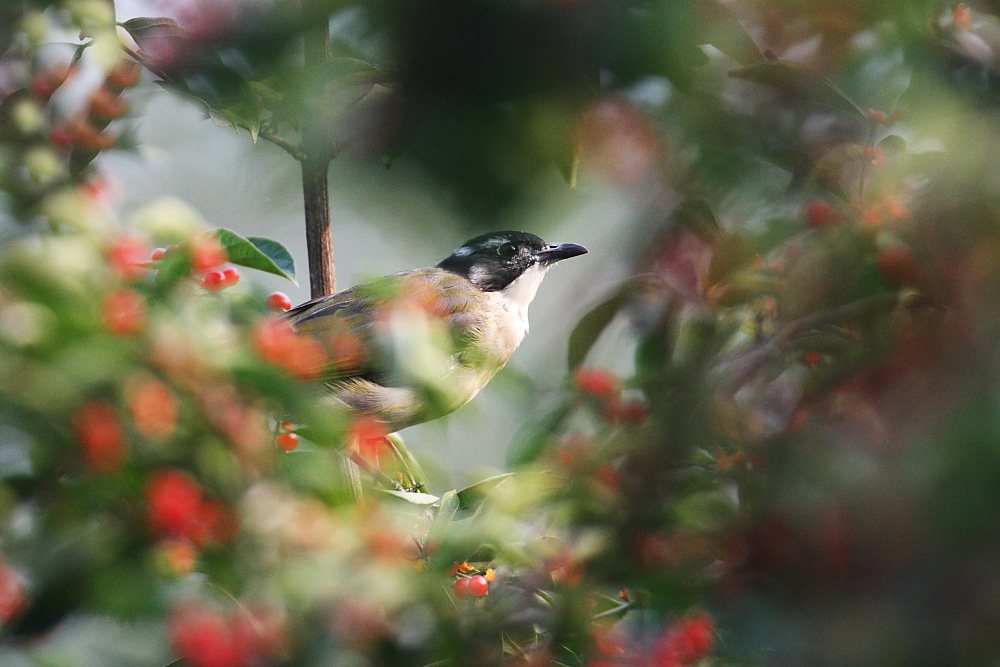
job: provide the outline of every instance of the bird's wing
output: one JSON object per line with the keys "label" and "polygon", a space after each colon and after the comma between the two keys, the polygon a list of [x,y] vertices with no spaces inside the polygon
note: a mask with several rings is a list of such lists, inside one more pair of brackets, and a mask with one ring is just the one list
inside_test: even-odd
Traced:
{"label": "bird's wing", "polygon": [[467,326],[452,326],[451,322],[464,325],[469,313],[474,311],[478,290],[465,278],[438,268],[429,268],[398,273],[330,295],[311,300],[289,311],[287,315],[296,331],[313,336],[323,344],[330,360],[321,376],[326,383],[342,383],[352,379],[361,378],[383,383],[392,383],[392,353],[385,348],[385,341],[376,324],[394,308],[403,305],[420,308],[432,316],[446,320],[457,343],[463,344],[468,335]]}

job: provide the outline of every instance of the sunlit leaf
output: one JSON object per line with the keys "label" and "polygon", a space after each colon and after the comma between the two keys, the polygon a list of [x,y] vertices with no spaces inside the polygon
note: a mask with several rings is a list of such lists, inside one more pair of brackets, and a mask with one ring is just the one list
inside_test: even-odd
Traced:
{"label": "sunlit leaf", "polygon": [[461,511],[473,509],[482,503],[491,492],[514,474],[512,473],[506,473],[484,479],[457,492]]}
{"label": "sunlit leaf", "polygon": [[431,505],[439,501],[440,497],[429,494],[418,492],[402,491],[390,489],[380,489],[380,491],[389,495],[399,498],[416,505]]}
{"label": "sunlit leaf", "polygon": [[[216,236],[226,251],[230,262],[242,266],[259,270],[286,278],[295,283],[294,275],[288,273],[273,259],[254,243],[230,230],[226,229],[217,229]],[[272,241],[275,245],[279,245],[276,241]]]}

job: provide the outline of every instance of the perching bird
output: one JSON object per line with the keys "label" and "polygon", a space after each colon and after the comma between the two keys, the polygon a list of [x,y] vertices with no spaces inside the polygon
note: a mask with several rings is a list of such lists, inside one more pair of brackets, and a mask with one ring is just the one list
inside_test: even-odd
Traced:
{"label": "perching bird", "polygon": [[528,331],[527,309],[548,269],[557,261],[589,252],[583,246],[570,243],[547,243],[531,233],[508,231],[487,234],[471,239],[434,267],[402,272],[304,303],[287,313],[296,331],[313,336],[325,344],[333,360],[320,376],[337,404],[378,419],[392,432],[448,414],[471,400],[507,362]]}

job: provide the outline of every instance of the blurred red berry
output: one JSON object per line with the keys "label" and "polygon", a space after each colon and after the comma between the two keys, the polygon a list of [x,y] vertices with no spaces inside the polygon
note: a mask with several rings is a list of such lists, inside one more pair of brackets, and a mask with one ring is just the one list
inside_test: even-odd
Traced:
{"label": "blurred red berry", "polygon": [[63,149],[67,149],[71,147],[73,143],[73,137],[68,127],[65,123],[58,123],[53,126],[50,132],[50,139],[53,145]]}
{"label": "blurred red berry", "polygon": [[879,249],[876,259],[879,270],[883,276],[892,281],[902,283],[912,283],[917,274],[917,265],[914,253],[908,246],[898,244]]}
{"label": "blurred red berry", "polygon": [[104,298],[101,309],[102,319],[107,330],[114,334],[123,336],[136,334],[144,328],[146,319],[146,307],[143,298],[133,290],[123,289],[108,293]]}
{"label": "blurred red berry", "polygon": [[803,355],[803,359],[806,364],[811,367],[815,366],[821,362],[823,356],[821,352],[815,351],[808,351]]}
{"label": "blurred red berry", "polygon": [[633,399],[625,401],[614,398],[609,401],[605,407],[605,414],[609,419],[623,423],[637,423],[641,422],[645,419],[647,412],[647,407],[644,401],[640,399]]}
{"label": "blurred red berry", "polygon": [[137,431],[145,436],[155,438],[164,438],[172,434],[176,425],[178,410],[175,396],[163,382],[150,378],[137,381],[127,386],[126,404],[129,408]]}
{"label": "blurred red berry", "polygon": [[109,84],[119,89],[129,88],[138,82],[141,72],[141,68],[137,63],[123,59],[110,70],[106,79]]}
{"label": "blurred red berry", "polygon": [[131,233],[126,233],[115,238],[106,250],[105,255],[114,273],[119,277],[125,280],[133,280],[141,276],[146,269],[146,265],[150,256],[150,244],[144,237]]}
{"label": "blurred red berry", "polygon": [[970,7],[964,3],[959,3],[953,7],[952,12],[953,24],[960,30],[969,30],[972,26],[972,13]]}
{"label": "blurred red berry", "polygon": [[78,116],[68,120],[67,127],[73,145],[98,151],[111,147],[118,138],[110,132],[103,132],[99,129],[88,119],[82,116]]}
{"label": "blurred red berry", "polygon": [[38,97],[47,101],[52,95],[69,77],[73,73],[75,68],[70,65],[59,65],[47,71],[37,74],[31,85],[32,92]]}
{"label": "blurred red berry", "polygon": [[276,443],[284,451],[289,452],[293,450],[297,447],[299,439],[298,435],[294,433],[282,433],[276,436]]}
{"label": "blurred red berry", "polygon": [[263,359],[286,370],[293,375],[304,379],[313,377],[322,370],[326,362],[326,356],[322,346],[318,341],[308,336],[297,334],[286,319],[275,316],[257,322],[251,332],[252,343],[255,350]]}
{"label": "blurred red berry", "polygon": [[885,151],[881,148],[865,144],[863,148],[866,159],[869,160],[872,165],[879,166],[883,165],[885,161]]}
{"label": "blurred red berry", "polygon": [[222,272],[223,280],[223,287],[230,287],[236,285],[240,278],[240,272],[234,267],[228,267]]}
{"label": "blurred red berry", "polygon": [[151,261],[158,261],[163,258],[167,250],[163,248],[157,248],[152,251],[150,258]]}
{"label": "blurred red berry", "polygon": [[93,117],[104,120],[117,119],[124,115],[127,111],[129,107],[128,101],[114,92],[105,87],[100,87],[94,91],[90,98],[89,111]]}
{"label": "blurred red berry", "polygon": [[465,599],[470,593],[469,589],[470,583],[469,578],[464,577],[460,577],[453,583],[453,590],[456,597],[460,599]]}
{"label": "blurred red berry", "polygon": [[888,115],[884,111],[873,109],[869,109],[868,114],[869,119],[876,123],[885,123],[888,119]]}
{"label": "blurred red berry", "polygon": [[838,211],[825,201],[821,199],[812,199],[806,205],[803,210],[803,217],[807,225],[814,228],[821,228],[833,226],[840,222],[844,218],[839,211]]}
{"label": "blurred red berry", "polygon": [[113,407],[107,403],[100,401],[89,401],[79,408],[73,418],[74,429],[83,449],[85,458],[91,467],[101,472],[110,472],[118,468],[126,457],[125,440]]}
{"label": "blurred red berry", "polygon": [[27,601],[21,581],[15,572],[0,560],[0,625],[7,623],[24,609]]}
{"label": "blurred red berry", "polygon": [[232,625],[218,612],[196,604],[187,604],[180,607],[174,614],[170,623],[170,633],[173,646],[193,667],[242,667],[249,664],[250,658],[247,644],[239,641]]}
{"label": "blurred red berry", "polygon": [[487,594],[489,589],[489,582],[483,575],[476,575],[468,579],[467,589],[469,594],[474,597],[481,597]]}
{"label": "blurred red berry", "polygon": [[283,292],[274,292],[267,297],[266,303],[269,308],[276,311],[286,311],[291,309],[291,301]]}
{"label": "blurred red berry", "polygon": [[613,397],[620,391],[620,385],[616,377],[608,371],[603,369],[579,368],[574,374],[574,381],[577,388],[583,392],[599,398],[606,399]]}
{"label": "blurred red berry", "polygon": [[210,271],[202,277],[200,284],[201,287],[208,291],[217,291],[226,288],[224,274],[220,271]]}
{"label": "blurred red berry", "polygon": [[669,628],[658,640],[653,651],[651,664],[660,667],[693,664],[707,656],[711,649],[714,638],[714,622],[707,613],[702,612],[682,619]]}
{"label": "blurred red berry", "polygon": [[199,513],[202,502],[202,491],[190,476],[176,469],[164,468],[153,473],[146,486],[146,494],[148,509],[148,516],[152,529],[157,533],[177,537],[188,537],[199,521]]}
{"label": "blurred red berry", "polygon": [[193,269],[200,274],[211,271],[228,261],[228,256],[225,250],[214,236],[202,235],[191,240],[190,245],[191,261]]}

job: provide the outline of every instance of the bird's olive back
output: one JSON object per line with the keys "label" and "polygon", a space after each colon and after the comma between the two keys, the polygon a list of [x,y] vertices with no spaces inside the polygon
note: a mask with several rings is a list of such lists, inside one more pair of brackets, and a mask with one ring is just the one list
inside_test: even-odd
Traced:
{"label": "bird's olive back", "polygon": [[540,237],[529,233],[513,231],[488,233],[468,241],[439,263],[438,267],[465,277],[482,290],[487,291],[497,291],[505,288],[538,261],[537,254],[547,246]]}

